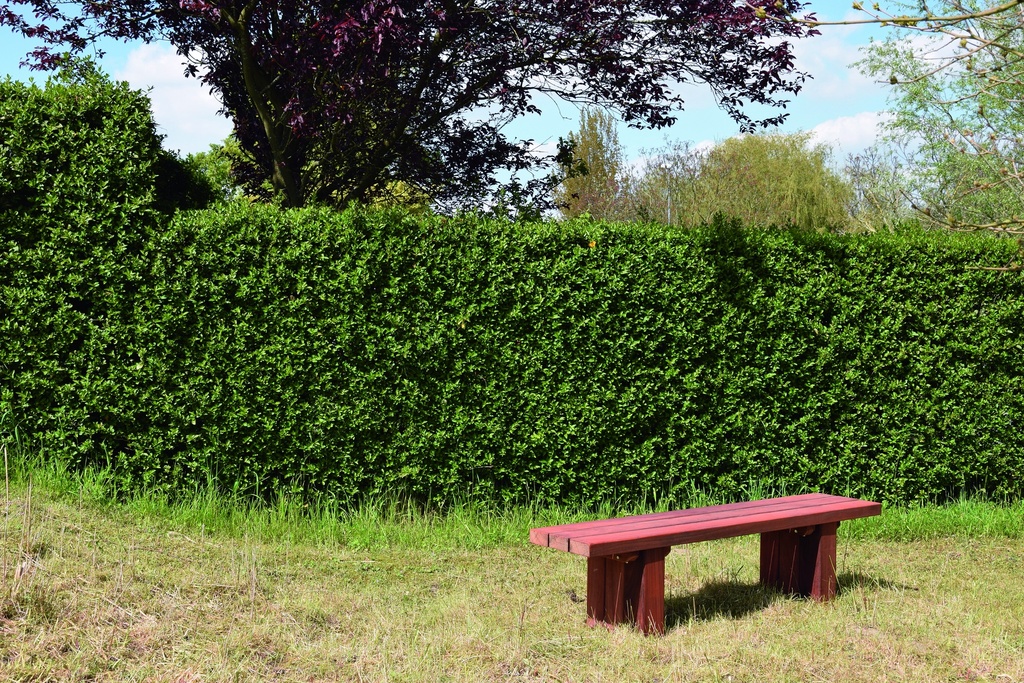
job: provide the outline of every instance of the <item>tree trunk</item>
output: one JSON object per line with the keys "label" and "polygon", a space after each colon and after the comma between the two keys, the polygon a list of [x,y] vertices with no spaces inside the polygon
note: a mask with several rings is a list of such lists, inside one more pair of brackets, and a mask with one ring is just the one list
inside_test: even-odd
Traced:
{"label": "tree trunk", "polygon": [[284,121],[284,107],[273,91],[270,80],[253,57],[252,46],[248,33],[248,19],[256,3],[248,3],[235,18],[225,13],[227,20],[235,32],[236,48],[240,58],[245,88],[262,124],[272,158],[273,167],[271,175],[271,183],[277,192],[284,195],[286,206],[301,207],[305,202],[301,174],[301,160],[289,158],[288,149],[291,138],[291,130]]}

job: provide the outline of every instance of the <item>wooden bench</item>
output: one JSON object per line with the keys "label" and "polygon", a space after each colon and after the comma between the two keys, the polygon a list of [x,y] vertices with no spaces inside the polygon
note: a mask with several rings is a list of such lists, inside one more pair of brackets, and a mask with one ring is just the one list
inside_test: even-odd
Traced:
{"label": "wooden bench", "polygon": [[836,596],[836,531],[841,521],[881,514],[880,503],[824,494],[807,494],[763,500],[531,529],[530,542],[587,557],[587,603],[588,625],[631,623],[645,633],[665,633],[664,591],[665,558],[673,545],[760,533],[760,583],[784,591],[824,601]]}

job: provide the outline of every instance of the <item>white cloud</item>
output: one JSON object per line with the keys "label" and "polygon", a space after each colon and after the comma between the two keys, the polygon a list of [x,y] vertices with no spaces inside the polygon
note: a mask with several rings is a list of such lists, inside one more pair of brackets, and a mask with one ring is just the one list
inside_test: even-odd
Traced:
{"label": "white cloud", "polygon": [[557,141],[553,141],[550,139],[537,143],[535,142],[529,150],[530,154],[537,157],[545,158],[555,155],[558,151],[558,145]]}
{"label": "white cloud", "polygon": [[853,100],[862,100],[866,98],[885,98],[885,87],[870,77],[863,74],[853,64],[863,58],[861,49],[867,42],[852,42],[858,37],[844,27],[822,27],[822,35],[794,42],[794,50],[796,67],[810,74],[813,78],[804,84],[804,89],[798,97],[836,104]]}
{"label": "white cloud", "polygon": [[146,89],[152,88],[149,94],[160,133],[165,135],[164,147],[185,154],[207,150],[210,144],[220,142],[231,132],[231,121],[217,113],[220,107],[219,102],[197,78],[185,78],[183,60],[170,46],[154,44],[140,46],[129,54],[126,63],[114,76],[119,79],[128,81],[133,88]]}
{"label": "white cloud", "polygon": [[694,144],[692,148],[695,153],[702,154],[708,152],[715,147],[716,143],[715,141],[709,139],[705,139],[699,141]]}
{"label": "white cloud", "polygon": [[877,140],[880,130],[880,126],[889,116],[884,112],[864,112],[849,116],[843,116],[825,121],[813,127],[810,131],[815,141],[832,145],[836,154],[836,159],[840,161],[848,154],[859,152],[870,146]]}

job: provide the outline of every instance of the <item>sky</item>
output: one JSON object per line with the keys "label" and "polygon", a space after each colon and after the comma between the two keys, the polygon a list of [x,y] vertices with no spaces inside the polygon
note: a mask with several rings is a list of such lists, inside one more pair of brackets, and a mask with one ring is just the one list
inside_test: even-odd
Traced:
{"label": "sky", "polygon": [[[822,36],[795,42],[797,68],[814,76],[788,105],[789,118],[781,130],[786,132],[811,131],[817,141],[832,144],[837,162],[868,147],[875,138],[886,105],[887,85],[874,82],[849,65],[861,58],[859,50],[883,29],[862,27],[834,26],[821,28]],[[182,61],[168,44],[133,44],[107,43],[100,64],[107,73],[140,89],[149,89],[154,113],[166,148],[185,154],[203,151],[224,139],[231,131],[230,121],[218,114],[219,103],[196,79],[184,77]],[[648,150],[662,146],[668,141],[687,141],[700,145],[718,142],[738,133],[738,126],[718,107],[707,87],[686,86],[692,92],[674,127],[660,130],[638,130],[619,125],[619,136],[627,159],[636,160]],[[507,131],[512,137],[533,140],[540,149],[553,149],[557,140],[578,128],[579,112],[569,104],[538,101],[545,113],[515,121]],[[19,80],[45,80],[45,76],[18,66],[33,44],[0,27],[0,78],[6,73]],[[807,9],[816,13],[819,20],[839,20],[856,16],[852,11],[838,9],[851,5],[830,0],[813,0]]]}

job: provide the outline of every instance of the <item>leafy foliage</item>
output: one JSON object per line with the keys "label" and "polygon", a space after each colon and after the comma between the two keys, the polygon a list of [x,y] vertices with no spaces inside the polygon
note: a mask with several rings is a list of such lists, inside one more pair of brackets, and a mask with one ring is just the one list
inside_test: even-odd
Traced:
{"label": "leafy foliage", "polygon": [[849,209],[852,220],[851,228],[871,232],[880,229],[892,228],[914,218],[913,210],[907,198],[906,188],[908,171],[902,157],[887,145],[877,143],[859,153],[848,155],[841,175],[849,184],[852,194]]}
{"label": "leafy foliage", "polygon": [[754,135],[731,138],[712,148],[702,160],[693,193],[692,204],[679,207],[698,221],[708,221],[715,213],[722,213],[747,223],[784,225],[790,223],[804,229],[842,228],[849,223],[848,205],[852,198],[851,188],[830,167],[831,150],[825,144],[813,144],[809,133]]}
{"label": "leafy foliage", "polygon": [[[143,264],[155,232],[175,208],[204,203],[212,192],[185,164],[161,148],[147,97],[124,83],[114,83],[87,62],[74,64],[48,80],[44,88],[7,79],[0,83],[0,347],[0,416],[21,409],[47,416],[50,424],[63,424],[71,435],[99,429],[110,436],[114,428],[103,425],[104,415],[114,408],[105,402],[111,364],[122,362],[133,319],[133,301],[145,271]],[[90,399],[100,412],[81,412],[82,392],[100,391]],[[72,440],[58,445],[57,450],[68,455],[89,448]]]}
{"label": "leafy foliage", "polygon": [[[132,301],[143,273],[143,253],[149,249],[154,231],[179,207],[202,205],[212,196],[211,188],[186,165],[161,148],[146,95],[110,80],[87,61],[73,64],[48,80],[45,87],[6,79],[0,83],[0,343],[3,347],[0,362],[0,400],[6,409],[29,406],[55,420],[102,420],[102,414],[73,413],[73,406],[80,404],[79,392],[106,381],[110,359],[121,359],[132,318]],[[63,452],[75,452],[74,443],[60,446]]]}
{"label": "leafy foliage", "polygon": [[38,65],[51,65],[62,49],[83,50],[95,36],[129,39],[165,38],[194,62],[190,70],[216,91],[235,124],[235,135],[252,160],[248,191],[255,194],[267,179],[291,206],[312,202],[339,205],[376,196],[397,181],[442,203],[477,197],[491,190],[497,169],[517,171],[538,166],[527,142],[510,140],[501,131],[506,122],[537,109],[536,94],[613,107],[631,124],[659,127],[669,124],[684,103],[678,83],[703,83],[713,90],[719,103],[746,129],[780,122],[784,113],[757,120],[744,113],[746,103],[781,106],[806,77],[794,69],[791,39],[816,33],[802,25],[772,20],[803,9],[797,0],[732,0],[551,2],[547,0],[369,0],[328,2],[131,0],[55,3],[45,0],[10,0],[0,3],[0,23],[44,44],[34,55]]}
{"label": "leafy foliage", "polygon": [[906,194],[925,222],[957,229],[985,229],[997,232],[1024,234],[1024,159],[1021,154],[1024,132],[1020,109],[1024,83],[1024,26],[1020,2],[941,0],[926,6],[924,16],[918,3],[893,3],[896,9],[889,13],[864,10],[879,19],[904,18],[890,22],[893,32],[887,40],[873,43],[860,63],[861,71],[892,84],[891,108],[894,117],[887,126],[889,147],[906,153],[908,173],[905,183]]}
{"label": "leafy foliage", "polygon": [[212,197],[212,190],[199,173],[161,147],[147,96],[123,83],[114,83],[87,60],[72,63],[46,82],[45,87],[17,82],[8,77],[0,85],[0,208],[8,218],[16,219],[29,242],[70,223],[95,233],[100,239],[115,231],[144,228],[159,213],[170,213],[179,208],[204,206]]}
{"label": "leafy foliage", "polygon": [[227,201],[242,195],[244,190],[235,179],[235,169],[251,162],[242,151],[237,141],[230,135],[221,143],[210,145],[207,151],[189,154],[185,160],[185,165],[201,178],[213,189],[213,199],[219,201]]}
{"label": "leafy foliage", "polygon": [[662,221],[669,224],[696,225],[709,222],[718,214],[759,225],[794,225],[806,229],[849,229],[853,197],[853,187],[831,168],[831,149],[825,144],[813,144],[808,133],[752,135],[730,138],[710,148],[695,149],[688,143],[672,143],[648,153],[641,163],[629,169],[623,167],[613,119],[605,115],[586,114],[578,131],[570,140],[578,146],[574,159],[590,173],[563,181],[561,194],[568,202],[565,214],[572,217],[585,210],[595,217],[611,220],[633,219]]}
{"label": "leafy foliage", "polygon": [[0,364],[7,374],[0,407],[49,454],[79,466],[109,463],[124,483],[182,490],[211,481],[240,493],[319,492],[346,500],[386,492],[439,501],[468,497],[586,503],[688,493],[695,487],[729,497],[756,481],[909,501],[967,490],[1022,494],[1022,286],[1020,276],[969,270],[1005,259],[1008,243],[972,236],[907,233],[855,237],[715,225],[687,231],[588,222],[523,225],[468,216],[414,218],[395,212],[305,210],[284,212],[240,201],[206,212],[182,212],[131,261],[111,259],[130,234],[93,248],[109,271],[102,285],[70,291],[55,285],[59,266],[40,267],[28,277],[5,278]]}
{"label": "leafy foliage", "polygon": [[600,109],[585,109],[581,114],[579,131],[569,135],[570,158],[562,164],[564,179],[556,190],[555,199],[564,217],[573,218],[585,213],[607,219],[613,219],[621,215],[622,195],[621,181],[623,169],[622,149],[619,142],[615,119],[611,114]]}
{"label": "leafy foliage", "polygon": [[695,201],[694,191],[708,150],[696,148],[688,141],[672,141],[655,150],[645,150],[645,156],[640,162],[629,169],[622,180],[628,217],[644,221],[658,221],[670,225],[685,224],[689,221],[700,222],[700,218],[679,209]]}

